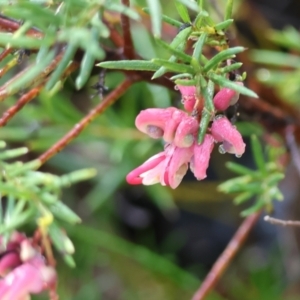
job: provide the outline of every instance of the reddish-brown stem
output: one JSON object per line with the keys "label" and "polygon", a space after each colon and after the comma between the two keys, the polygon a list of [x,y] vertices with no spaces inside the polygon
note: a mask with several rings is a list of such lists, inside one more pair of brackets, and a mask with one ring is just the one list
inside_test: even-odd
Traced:
{"label": "reddish-brown stem", "polygon": [[25,94],[21,97],[19,99],[14,106],[10,107],[7,111],[3,113],[2,117],[0,119],[0,127],[5,126],[8,121],[19,111],[23,108],[25,104],[26,104],[33,99],[38,95],[43,85],[40,86],[35,88],[34,88]]}
{"label": "reddish-brown stem", "polygon": [[197,290],[192,299],[193,300],[203,300],[208,294],[215,286],[220,278],[231,262],[238,250],[239,250],[246,239],[250,231],[256,223],[261,213],[262,212],[258,212],[251,215],[246,218],[241,225],[221,255],[215,263],[198,290]]}
{"label": "reddish-brown stem", "polygon": [[[131,34],[130,27],[130,21],[128,17],[126,15],[122,14],[121,15],[121,24],[123,32],[123,50],[124,54],[127,59],[133,59],[135,56],[134,48]],[[122,4],[125,6],[129,7],[130,1],[128,0],[122,0]]]}
{"label": "reddish-brown stem", "polygon": [[0,62],[12,52],[14,50],[11,48],[7,48],[9,49],[4,49],[0,54]]}
{"label": "reddish-brown stem", "polygon": [[100,103],[93,109],[62,138],[38,158],[41,162],[43,164],[53,156],[64,148],[84,130],[91,121],[93,121],[96,117],[102,113],[120,97],[137,79],[133,79],[128,77],[114,90],[104,98],[102,102]]}
{"label": "reddish-brown stem", "polygon": [[[18,30],[21,25],[19,22],[13,20],[0,15],[0,31],[2,30],[8,32],[14,32],[14,31]],[[39,31],[37,29],[31,28],[26,33],[26,34],[36,38],[40,38],[43,37],[43,34]]]}

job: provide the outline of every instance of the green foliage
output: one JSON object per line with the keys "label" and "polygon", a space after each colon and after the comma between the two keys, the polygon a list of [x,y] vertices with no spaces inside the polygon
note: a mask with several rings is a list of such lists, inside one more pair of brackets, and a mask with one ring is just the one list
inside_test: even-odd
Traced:
{"label": "green foliage", "polygon": [[[38,171],[34,171],[41,165],[39,160],[36,160],[24,163],[20,161],[12,162],[5,162],[9,159],[14,159],[27,153],[28,149],[24,147],[10,150],[3,150],[0,154],[1,180],[0,184],[1,196],[0,235],[7,237],[15,230],[35,220],[40,228],[47,229],[49,226],[49,234],[54,244],[60,252],[66,255],[74,253],[71,242],[68,238],[59,228],[59,221],[74,224],[81,222],[80,217],[76,214],[61,201],[61,190],[77,182],[89,179],[95,176],[95,169],[87,169],[73,172],[67,175],[59,176],[53,175],[49,173],[45,173]],[[5,143],[1,142],[1,148],[5,148]],[[73,262],[69,256],[68,261]]]}
{"label": "green foliage", "polygon": [[267,31],[267,38],[271,40],[275,45],[275,47],[278,46],[287,48],[288,52],[283,52],[279,49],[265,50],[252,50],[250,53],[250,57],[252,61],[260,64],[266,65],[269,69],[262,68],[257,71],[257,78],[262,82],[274,88],[279,95],[288,102],[293,103],[299,103],[300,87],[299,75],[300,71],[300,58],[297,54],[300,49],[299,45],[300,35],[296,29],[292,27],[288,27],[281,31],[271,30]]}
{"label": "green foliage", "polygon": [[279,156],[283,154],[283,149],[280,148],[275,150],[271,148],[267,149],[266,154],[264,154],[263,149],[256,136],[252,135],[251,137],[252,145],[252,151],[257,169],[255,171],[241,165],[231,162],[227,164],[228,169],[242,176],[228,180],[219,185],[219,190],[226,193],[239,193],[234,199],[234,204],[240,204],[252,199],[255,198],[255,203],[241,213],[244,217],[264,208],[269,212],[273,209],[273,200],[283,201],[283,196],[278,187],[278,183],[285,177],[280,166],[276,161],[278,160]]}

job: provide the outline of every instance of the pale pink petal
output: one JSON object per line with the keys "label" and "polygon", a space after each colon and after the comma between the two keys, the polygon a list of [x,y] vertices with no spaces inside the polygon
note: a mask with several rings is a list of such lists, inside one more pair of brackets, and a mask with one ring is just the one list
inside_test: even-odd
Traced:
{"label": "pale pink petal", "polygon": [[167,121],[170,120],[173,113],[176,108],[172,107],[166,109],[154,108],[143,110],[142,110],[136,118],[135,123],[136,127],[142,132],[147,134],[151,137],[154,138],[158,138],[162,137],[164,132],[165,126]]}
{"label": "pale pink petal", "polygon": [[195,105],[197,100],[196,93],[196,87],[194,86],[187,86],[177,85],[178,90],[181,92],[182,96],[182,102],[186,111],[191,112],[193,111]]}
{"label": "pale pink petal", "polygon": [[[231,89],[227,88],[222,88],[215,96],[213,100],[214,105],[216,110],[224,111],[225,110],[231,105],[233,105],[238,101],[239,97],[239,93]],[[236,82],[236,84],[243,85],[243,83],[241,82]]]}
{"label": "pale pink petal", "polygon": [[139,176],[154,168],[162,162],[166,157],[165,152],[161,152],[153,156],[143,163],[143,164],[132,171],[126,176],[126,180],[129,184],[133,185],[142,184],[143,182],[143,178]]}
{"label": "pale pink petal", "polygon": [[178,127],[176,131],[175,138],[173,143],[178,147],[180,147],[184,148],[192,146],[193,143],[195,138],[194,137],[197,132],[199,127],[199,123],[196,119],[192,117],[186,116],[181,122]]}
{"label": "pale pink petal", "polygon": [[29,294],[33,286],[35,290],[39,292],[43,290],[43,281],[37,268],[27,263],[26,263],[16,268],[7,275],[4,279],[0,281],[0,300],[6,300],[19,299]]}
{"label": "pale pink petal", "polygon": [[195,177],[199,180],[206,178],[206,171],[209,165],[210,156],[214,146],[214,139],[211,135],[207,134],[206,134],[203,141],[200,145],[195,143],[193,147],[193,156],[190,165],[190,167]]}
{"label": "pale pink petal", "polygon": [[246,144],[244,143],[241,135],[235,127],[230,122],[225,116],[217,116],[214,120],[212,125],[211,128],[211,133],[215,140],[219,142],[223,142],[222,149],[226,152],[236,154],[237,156],[241,156],[244,153]]}
{"label": "pale pink petal", "polygon": [[172,143],[173,139],[174,139],[177,128],[181,122],[187,115],[186,113],[178,109],[177,109],[175,110],[174,110],[170,119],[166,122],[165,126],[164,130],[165,129],[163,137],[164,141],[165,141],[168,143]]}
{"label": "pale pink petal", "polygon": [[167,185],[168,185],[173,189],[177,188],[178,186],[181,182],[188,169],[188,164],[190,161],[193,154],[193,147],[185,148],[180,148],[176,147],[176,148],[171,159],[168,167],[166,173],[168,176],[168,180]]}
{"label": "pale pink petal", "polygon": [[21,264],[22,262],[20,259],[19,254],[16,252],[9,252],[6,254],[4,254],[0,261],[0,276],[4,276],[7,272]]}

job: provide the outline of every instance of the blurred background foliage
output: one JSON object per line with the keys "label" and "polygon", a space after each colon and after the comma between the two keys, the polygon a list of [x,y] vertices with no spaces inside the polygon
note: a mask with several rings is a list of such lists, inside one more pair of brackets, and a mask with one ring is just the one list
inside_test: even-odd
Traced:
{"label": "blurred background foliage", "polygon": [[[59,277],[59,292],[61,299],[103,299],[107,300],[128,299],[164,299],[169,300],[190,299],[202,279],[226,245],[241,222],[240,212],[243,208],[232,205],[232,196],[217,192],[217,186],[223,181],[234,176],[225,166],[226,161],[238,159],[226,155],[222,157],[216,150],[213,154],[207,180],[195,182],[189,174],[179,188],[174,191],[157,185],[149,187],[127,185],[124,180],[127,173],[155,153],[161,150],[162,144],[149,139],[134,128],[135,117],[142,108],[180,106],[180,97],[177,91],[144,82],[135,84],[113,106],[91,123],[75,141],[43,166],[41,170],[57,174],[63,174],[83,168],[97,168],[97,175],[91,180],[77,184],[65,190],[62,196],[63,201],[81,217],[83,225],[66,226],[66,230],[74,243],[76,250],[74,257],[76,268],[70,269],[57,254]],[[299,68],[300,64],[299,47],[300,8],[297,0],[235,0],[234,15],[237,25],[229,32],[229,38],[233,44],[249,47],[249,51],[238,56],[248,74],[248,85],[272,105],[279,105],[274,99],[279,99],[283,109],[289,104],[298,113],[299,97]],[[230,299],[290,300],[299,298],[300,261],[299,256],[299,238],[292,229],[277,228],[260,221],[255,228],[250,239],[209,299],[213,300]],[[92,86],[99,80],[100,68],[93,68],[86,82],[78,84],[79,71],[66,80],[64,88],[52,96],[49,92],[42,92],[39,97],[23,108],[0,132],[0,140],[6,141],[10,147],[25,146],[31,150],[25,159],[30,160],[47,149],[67,132],[91,109],[101,101]],[[156,45],[150,33],[151,27],[149,17],[142,13],[141,8],[147,6],[147,1],[132,1],[132,5],[141,16],[142,23],[132,20],[132,34],[137,53],[146,60],[158,56],[166,59],[169,55]],[[287,167],[286,177],[281,186],[285,201],[275,205],[275,215],[287,219],[299,219],[299,210],[297,206],[299,187],[297,173],[292,164]],[[252,113],[247,104],[247,98],[241,97],[239,127],[246,137],[256,132],[265,142],[272,132],[282,134],[271,122],[266,124],[259,113]],[[84,14],[85,1],[75,1],[79,4],[78,11],[64,19],[48,14],[53,27],[49,29],[49,20],[44,16],[45,23],[42,29],[55,36],[55,30],[64,26],[68,29],[61,36],[61,41],[72,41],[73,34],[78,36],[76,24],[80,14]],[[125,76],[117,72],[106,72],[105,85],[112,91]],[[26,7],[21,12],[0,4],[0,12],[16,18],[25,18]],[[178,19],[173,1],[161,0],[164,14]],[[224,8],[221,1],[210,0],[210,11],[217,20]],[[237,161],[251,168],[256,167],[248,146],[247,153]],[[176,33],[176,29],[163,23],[162,35],[168,42]],[[12,106],[17,99],[13,96],[0,103],[1,113]],[[79,39],[72,42],[85,51],[90,51],[89,44]],[[13,69],[0,79],[0,84],[7,81],[17,70]],[[19,71],[35,59],[34,55],[17,67]],[[96,48],[94,60],[104,58],[104,52]],[[105,46],[111,46],[102,27]],[[93,21],[86,18],[86,29]],[[46,299],[46,296],[37,296],[32,299]],[[32,232],[33,227],[28,226],[28,233]],[[36,25],[34,18],[29,25]],[[116,22],[120,21],[116,12]],[[39,1],[46,4],[52,1]]]}

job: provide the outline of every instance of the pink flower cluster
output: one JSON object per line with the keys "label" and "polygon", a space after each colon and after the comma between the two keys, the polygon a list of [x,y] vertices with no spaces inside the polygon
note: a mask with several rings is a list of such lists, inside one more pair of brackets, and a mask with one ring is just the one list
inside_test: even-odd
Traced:
{"label": "pink flower cluster", "polygon": [[141,184],[148,185],[159,183],[165,186],[169,186],[174,189],[179,185],[187,171],[189,165],[197,180],[201,180],[206,178],[206,171],[208,167],[211,153],[215,143],[222,143],[219,148],[222,153],[228,152],[240,156],[245,152],[245,145],[241,135],[237,130],[223,114],[215,115],[219,111],[223,111],[238,101],[239,94],[231,89],[225,88],[221,89],[215,96],[213,100],[215,111],[212,116],[212,123],[207,132],[202,143],[198,145],[197,140],[200,119],[199,116],[204,107],[203,99],[196,97],[196,86],[177,86],[182,95],[182,102],[186,111],[190,113],[196,111],[199,113],[194,116],[174,107],[164,108],[166,109],[155,108],[147,109],[140,112],[135,121],[136,127],[142,132],[147,134],[154,139],[162,138],[166,143],[163,151],[155,155],[149,159],[140,166],[129,173],[126,178],[127,182],[131,184]]}
{"label": "pink flower cluster", "polygon": [[2,278],[0,281],[0,300],[21,300],[30,299],[30,294],[37,294],[46,289],[54,287],[56,283],[56,272],[54,268],[46,265],[44,257],[40,253],[33,245],[32,241],[22,234],[17,232],[14,232],[6,246],[7,247],[3,247],[3,237],[0,237],[1,250],[0,259],[0,274]]}

